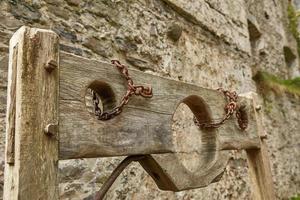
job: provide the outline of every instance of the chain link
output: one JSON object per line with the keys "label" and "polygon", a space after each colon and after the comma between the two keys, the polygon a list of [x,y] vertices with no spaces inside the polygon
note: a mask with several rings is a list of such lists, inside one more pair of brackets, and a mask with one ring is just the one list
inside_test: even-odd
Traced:
{"label": "chain link", "polygon": [[[100,101],[96,93],[92,89],[92,96],[94,107],[94,113],[99,120],[108,120],[118,115],[122,112],[124,106],[127,105],[132,95],[141,96],[145,98],[151,98],[153,95],[151,87],[147,87],[140,85],[134,85],[132,78],[129,75],[128,68],[117,60],[111,60],[112,63],[124,77],[127,81],[127,90],[125,94],[122,98],[118,106],[114,107],[112,110],[108,111],[102,112],[99,106]],[[228,120],[235,112],[239,126],[242,130],[246,129],[248,125],[248,121],[246,112],[244,106],[238,106],[237,102],[239,97],[235,91],[231,92],[230,91],[219,88],[218,91],[222,92],[226,98],[228,103],[224,106],[225,114],[221,120],[217,122],[212,122],[206,123],[199,122],[195,116],[193,118],[194,123],[201,128],[218,128]]]}
{"label": "chain link", "polygon": [[235,91],[231,92],[230,91],[219,88],[218,91],[222,92],[226,98],[228,102],[224,107],[225,113],[224,117],[219,121],[217,122],[203,123],[199,122],[195,116],[193,118],[194,123],[200,128],[217,128],[219,127],[227,121],[232,115],[233,117],[234,112],[236,113],[236,117],[240,128],[243,130],[245,130],[247,128],[248,124],[248,120],[245,108],[245,106],[238,106],[237,102],[238,98],[238,96],[236,92]]}
{"label": "chain link", "polygon": [[108,120],[118,115],[122,112],[124,106],[127,105],[132,95],[141,96],[145,98],[150,98],[153,96],[152,89],[151,87],[147,87],[140,85],[134,85],[132,78],[129,76],[128,69],[125,65],[121,64],[118,60],[112,60],[111,62],[118,70],[124,77],[127,81],[127,90],[125,94],[122,98],[119,105],[113,108],[112,110],[108,111],[102,112],[99,106],[99,102],[100,104],[99,98],[96,93],[92,89],[92,96],[94,107],[94,113],[100,121],[101,120]]}

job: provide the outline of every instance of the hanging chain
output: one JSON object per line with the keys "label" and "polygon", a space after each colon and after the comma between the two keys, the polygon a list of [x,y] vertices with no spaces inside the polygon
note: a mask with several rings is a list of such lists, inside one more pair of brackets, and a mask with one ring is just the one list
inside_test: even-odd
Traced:
{"label": "hanging chain", "polygon": [[[111,60],[112,64],[117,68],[127,81],[127,91],[121,100],[120,104],[109,111],[102,112],[99,106],[100,101],[95,91],[92,90],[92,96],[94,107],[94,112],[99,120],[108,120],[118,115],[122,112],[124,106],[127,105],[132,95],[139,95],[146,98],[151,98],[153,95],[151,87],[147,87],[140,85],[134,85],[132,78],[129,76],[128,69],[125,65],[121,64],[118,60]],[[228,102],[224,108],[225,112],[224,117],[220,121],[216,122],[203,123],[198,121],[196,117],[193,118],[194,122],[198,127],[203,128],[218,128],[228,120],[235,112],[239,126],[242,130],[246,129],[248,125],[248,121],[246,112],[244,106],[238,106],[237,102],[238,96],[235,91],[231,92],[230,91],[219,88],[218,91],[222,92],[226,98]]]}
{"label": "hanging chain", "polygon": [[100,104],[99,98],[96,93],[92,90],[93,101],[94,107],[94,112],[98,119],[101,120],[108,120],[118,115],[122,112],[123,107],[127,104],[128,104],[130,98],[133,94],[138,96],[139,95],[146,98],[150,98],[153,96],[152,89],[151,87],[147,87],[140,85],[134,85],[132,78],[129,76],[128,69],[125,65],[121,64],[118,60],[112,60],[111,62],[119,71],[125,78],[127,81],[127,91],[123,97],[122,98],[120,104],[109,111],[104,112],[103,113],[99,107],[99,102]]}
{"label": "hanging chain", "polygon": [[248,124],[248,120],[247,115],[245,110],[245,106],[238,106],[237,102],[238,98],[238,96],[236,92],[235,91],[231,92],[230,91],[219,88],[218,91],[222,92],[226,98],[228,102],[224,107],[225,113],[224,117],[219,121],[217,122],[203,123],[199,122],[195,116],[193,118],[195,124],[200,128],[217,128],[221,126],[223,124],[232,116],[233,116],[234,112],[236,113],[236,117],[240,128],[243,130],[245,130],[247,128]]}

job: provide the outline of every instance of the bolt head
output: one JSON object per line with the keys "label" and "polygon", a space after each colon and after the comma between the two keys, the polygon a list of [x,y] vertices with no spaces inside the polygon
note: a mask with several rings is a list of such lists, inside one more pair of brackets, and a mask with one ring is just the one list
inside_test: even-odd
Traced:
{"label": "bolt head", "polygon": [[52,137],[56,137],[58,134],[58,124],[50,124],[46,125],[46,126],[44,130],[44,132],[47,136]]}
{"label": "bolt head", "polygon": [[45,69],[49,72],[51,72],[57,68],[58,64],[56,60],[49,60],[45,66]]}

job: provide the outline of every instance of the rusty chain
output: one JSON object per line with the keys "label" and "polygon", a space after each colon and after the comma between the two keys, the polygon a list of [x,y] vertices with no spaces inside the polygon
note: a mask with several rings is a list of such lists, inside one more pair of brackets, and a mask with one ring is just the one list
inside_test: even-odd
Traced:
{"label": "rusty chain", "polygon": [[128,104],[130,98],[133,94],[138,96],[139,95],[146,98],[150,98],[153,96],[152,89],[151,87],[147,87],[140,85],[134,85],[132,78],[129,76],[128,69],[125,65],[121,64],[118,60],[112,60],[111,62],[118,70],[124,77],[127,81],[127,91],[124,96],[123,96],[119,105],[115,107],[111,110],[110,111],[102,112],[99,106],[100,101],[99,100],[96,93],[92,90],[93,101],[94,105],[94,112],[98,119],[101,120],[108,120],[118,115],[122,112],[123,107],[127,104]]}
{"label": "rusty chain", "polygon": [[240,106],[237,104],[238,98],[238,96],[236,92],[235,91],[231,92],[230,91],[219,88],[218,91],[222,92],[226,98],[228,102],[224,107],[225,113],[224,117],[220,120],[221,121],[215,122],[203,123],[199,122],[195,116],[193,118],[195,124],[200,128],[217,128],[219,127],[227,121],[232,115],[233,117],[234,112],[236,113],[236,117],[240,128],[243,130],[245,130],[247,128],[248,124],[247,114],[246,113],[245,108],[244,106]]}
{"label": "rusty chain", "polygon": [[[139,95],[146,98],[151,98],[153,95],[151,87],[147,87],[140,85],[134,85],[132,78],[129,75],[128,68],[117,60],[111,60],[112,63],[124,77],[127,81],[127,91],[121,100],[120,104],[109,111],[102,112],[99,106],[100,101],[96,93],[92,90],[94,109],[95,114],[99,120],[108,120],[118,115],[122,112],[124,106],[128,104],[130,98],[133,94],[138,96]],[[238,106],[237,102],[238,96],[235,91],[231,92],[230,91],[219,88],[218,91],[222,92],[226,98],[228,102],[224,107],[225,113],[224,117],[220,121],[216,122],[199,122],[195,116],[193,117],[194,122],[198,127],[203,128],[218,128],[228,120],[236,112],[236,117],[240,128],[244,131],[247,127],[248,123],[247,115],[243,106]]]}

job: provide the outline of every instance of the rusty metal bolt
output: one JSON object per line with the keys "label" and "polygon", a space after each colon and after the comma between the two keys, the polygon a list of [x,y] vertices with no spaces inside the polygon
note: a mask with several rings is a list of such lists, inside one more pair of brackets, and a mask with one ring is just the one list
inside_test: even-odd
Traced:
{"label": "rusty metal bolt", "polygon": [[44,130],[45,135],[48,135],[46,136],[57,138],[58,134],[58,124],[50,124],[46,125],[46,126]]}
{"label": "rusty metal bolt", "polygon": [[46,63],[45,68],[49,73],[56,69],[58,65],[57,61],[53,60],[49,60],[47,64]]}

